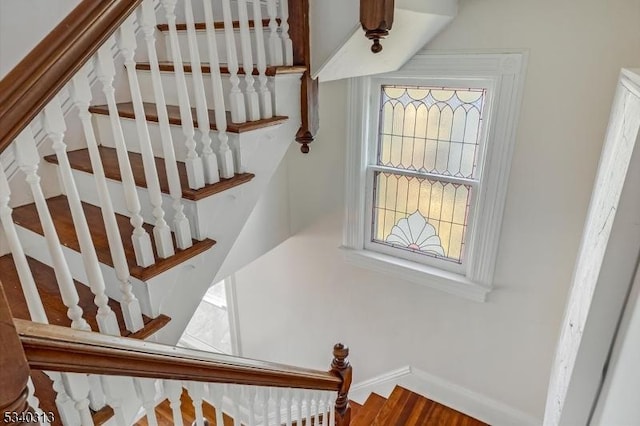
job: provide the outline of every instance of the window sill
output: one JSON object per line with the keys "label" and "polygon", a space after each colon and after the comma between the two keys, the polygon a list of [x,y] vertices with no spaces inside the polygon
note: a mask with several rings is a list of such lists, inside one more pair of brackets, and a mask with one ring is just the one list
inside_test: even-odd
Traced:
{"label": "window sill", "polygon": [[341,246],[345,261],[351,264],[385,274],[444,292],[478,302],[485,302],[487,295],[492,289],[474,282],[461,275],[387,255],[367,250],[357,249]]}

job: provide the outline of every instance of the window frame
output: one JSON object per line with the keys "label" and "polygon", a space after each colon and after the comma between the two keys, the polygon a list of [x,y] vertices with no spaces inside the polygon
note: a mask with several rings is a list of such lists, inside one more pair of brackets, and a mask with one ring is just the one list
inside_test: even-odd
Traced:
{"label": "window frame", "polygon": [[[400,70],[381,75],[352,78],[349,83],[347,162],[346,214],[343,241],[343,246],[347,261],[378,271],[475,300],[484,301],[491,290],[505,201],[517,119],[519,115],[527,54],[521,51],[502,53],[433,53],[424,51],[419,53]],[[397,249],[370,241],[370,230],[373,211],[373,179],[370,165],[376,163],[379,129],[380,88],[381,84],[392,84],[487,89],[482,133],[477,164],[479,185],[473,190],[465,241],[465,255],[461,264],[434,258],[416,260],[414,256],[428,257],[420,254],[406,253],[413,256],[406,256]]]}

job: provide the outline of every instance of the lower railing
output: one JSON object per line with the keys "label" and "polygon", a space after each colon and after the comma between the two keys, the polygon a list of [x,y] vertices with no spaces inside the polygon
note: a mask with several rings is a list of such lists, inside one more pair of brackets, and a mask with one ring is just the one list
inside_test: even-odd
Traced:
{"label": "lower railing", "polygon": [[158,403],[166,399],[170,402],[174,424],[183,425],[183,391],[190,397],[197,425],[205,425],[204,402],[215,409],[215,417],[207,420],[223,426],[225,417],[231,418],[235,425],[348,425],[351,419],[348,398],[352,369],[347,359],[349,349],[340,344],[334,346],[332,368],[327,372],[187,349],[22,320],[12,320],[3,290],[0,294],[0,342],[4,348],[0,362],[0,412],[5,413],[4,420],[7,424],[37,423],[48,424],[52,414],[41,411],[29,380],[30,369],[51,371],[64,376],[66,394],[58,395],[59,405],[72,400],[78,416],[62,418],[63,424],[92,425],[93,421],[88,408],[91,385],[74,379],[91,375],[100,381],[106,403],[114,410],[114,422],[119,426],[130,425],[133,418],[124,411],[125,401],[131,406],[131,398],[137,398],[137,406],[149,425],[157,425],[155,410]]}

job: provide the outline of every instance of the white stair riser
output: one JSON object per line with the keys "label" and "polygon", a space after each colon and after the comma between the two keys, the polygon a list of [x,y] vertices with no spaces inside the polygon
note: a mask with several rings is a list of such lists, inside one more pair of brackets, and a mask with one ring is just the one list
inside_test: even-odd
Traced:
{"label": "white stair riser", "polygon": [[[52,265],[52,261],[43,236],[17,225],[17,231],[24,248],[26,255],[48,265]],[[88,282],[82,260],[81,254],[67,247],[63,247],[63,252],[73,278],[78,281],[84,284]],[[100,266],[105,282],[107,296],[117,301],[122,301],[122,296],[119,287],[119,282],[112,267],[101,263]],[[131,276],[132,289],[135,295],[139,300],[142,312],[146,315],[151,316],[153,312],[145,283]]]}
{"label": "white stair riser", "polygon": [[[206,30],[197,30],[196,35],[201,63],[209,63],[208,46],[208,39]],[[219,59],[220,63],[225,64],[228,62],[224,30],[218,28],[215,32],[215,38],[217,43]],[[187,31],[178,31],[178,40],[180,45],[182,58],[185,63],[190,63],[191,59],[190,54],[187,35]],[[168,30],[161,33],[165,40],[166,52],[158,51],[159,60],[170,61],[173,59],[171,55]],[[241,58],[241,52],[240,35],[239,30],[234,30],[234,38],[236,45],[237,58]],[[256,51],[255,38],[252,33],[252,52]],[[268,31],[267,27],[264,31]]]}
{"label": "white stair riser", "polygon": [[[178,105],[178,95],[174,72],[161,72],[162,83],[164,91],[165,98],[168,105]],[[143,101],[153,103],[154,99],[151,72],[143,70],[138,70],[138,78],[142,90]],[[203,75],[205,88],[205,92],[208,109],[214,109],[211,75],[207,73]],[[225,110],[230,111],[230,103],[229,94],[231,87],[230,79],[228,74],[221,74],[224,93]],[[185,73],[189,97],[192,103],[195,97],[194,92],[193,78],[191,73]],[[272,93],[273,91],[275,77],[268,77],[268,88]],[[239,75],[241,91],[245,89],[244,75]],[[257,76],[255,76],[254,90],[259,91],[260,85]],[[275,106],[272,101],[272,109],[275,110]]]}
{"label": "white stair riser", "polygon": [[[99,143],[104,146],[114,148],[113,137],[108,116],[100,114],[93,114],[94,125],[96,130]],[[134,119],[122,118],[121,123],[128,152],[133,152],[140,153],[140,148],[136,130],[136,124]],[[185,137],[180,126],[172,125],[170,127],[175,154],[178,161],[185,162],[186,156]],[[164,157],[162,148],[159,123],[148,121],[148,125],[154,156],[162,158]],[[211,131],[212,147],[215,153],[219,147],[219,142],[216,131]],[[237,142],[239,135],[234,133],[229,133],[229,144],[233,147]],[[200,141],[201,135],[197,129],[195,139],[198,144],[198,151],[201,152]]]}

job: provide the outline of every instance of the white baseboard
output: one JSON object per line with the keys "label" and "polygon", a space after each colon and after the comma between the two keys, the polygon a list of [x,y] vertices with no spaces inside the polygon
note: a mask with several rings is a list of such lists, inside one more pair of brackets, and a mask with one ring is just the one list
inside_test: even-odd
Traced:
{"label": "white baseboard", "polygon": [[398,385],[485,422],[493,426],[538,426],[542,425],[542,420],[499,401],[495,400],[443,379],[410,366],[406,366],[351,386],[350,399],[360,404],[364,403],[370,393],[374,392],[384,397],[388,397],[396,385]]}

